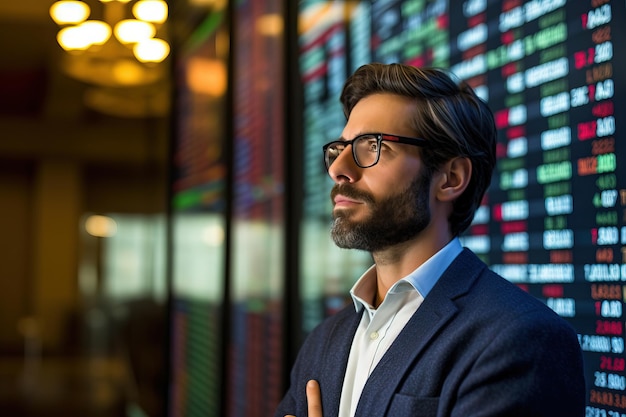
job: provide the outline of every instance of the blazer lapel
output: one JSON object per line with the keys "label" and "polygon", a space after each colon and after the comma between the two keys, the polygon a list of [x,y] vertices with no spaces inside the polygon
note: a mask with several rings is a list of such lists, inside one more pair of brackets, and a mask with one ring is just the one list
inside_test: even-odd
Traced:
{"label": "blazer lapel", "polygon": [[354,335],[362,317],[363,311],[357,313],[354,309],[354,307],[351,303],[342,313],[338,313],[342,315],[335,324],[325,344],[323,366],[323,368],[320,373],[320,386],[322,391],[323,407],[323,415],[330,416],[337,416],[339,412],[339,408],[341,395],[345,373]]}
{"label": "blazer lapel", "polygon": [[486,266],[474,255],[465,249],[444,273],[427,297],[385,354],[370,376],[361,395],[355,416],[383,416],[401,380],[411,365],[430,340],[445,325],[455,316],[458,310],[453,300],[467,292],[479,274]]}

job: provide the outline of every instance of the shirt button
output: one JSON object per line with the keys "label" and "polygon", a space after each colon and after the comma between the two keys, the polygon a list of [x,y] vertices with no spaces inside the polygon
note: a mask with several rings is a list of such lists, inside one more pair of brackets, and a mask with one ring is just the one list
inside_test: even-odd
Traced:
{"label": "shirt button", "polygon": [[378,339],[379,335],[379,333],[375,331],[370,334],[370,338],[371,340],[375,340]]}

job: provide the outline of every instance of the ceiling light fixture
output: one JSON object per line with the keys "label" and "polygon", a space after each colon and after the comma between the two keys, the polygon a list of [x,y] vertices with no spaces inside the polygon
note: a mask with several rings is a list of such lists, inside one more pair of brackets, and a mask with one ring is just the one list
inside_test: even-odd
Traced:
{"label": "ceiling light fixture", "polygon": [[[100,0],[103,16],[102,20],[90,19],[91,9],[84,1],[61,0],[54,3],[50,8],[50,16],[61,27],[57,35],[57,40],[60,46],[69,53],[64,58],[64,69],[69,75],[92,84],[114,86],[140,85],[154,82],[162,77],[166,71],[161,67],[156,65],[166,59],[170,51],[169,43],[155,36],[164,31],[164,24],[168,17],[168,6],[164,0]],[[120,76],[119,71],[113,71],[119,64],[134,59],[138,65],[133,67],[140,70]],[[129,12],[127,3],[132,3],[132,17]]]}

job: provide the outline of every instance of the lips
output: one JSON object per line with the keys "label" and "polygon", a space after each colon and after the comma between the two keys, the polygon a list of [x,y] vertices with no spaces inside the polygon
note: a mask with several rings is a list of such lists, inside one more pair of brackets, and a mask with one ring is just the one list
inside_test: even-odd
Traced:
{"label": "lips", "polygon": [[336,195],[333,200],[335,208],[336,207],[347,206],[351,206],[357,204],[362,204],[362,202],[358,200],[344,196],[345,195]]}
{"label": "lips", "polygon": [[373,199],[372,196],[365,192],[354,188],[346,184],[336,184],[331,191],[331,199],[334,207],[354,207],[355,205],[359,205],[373,203]]}

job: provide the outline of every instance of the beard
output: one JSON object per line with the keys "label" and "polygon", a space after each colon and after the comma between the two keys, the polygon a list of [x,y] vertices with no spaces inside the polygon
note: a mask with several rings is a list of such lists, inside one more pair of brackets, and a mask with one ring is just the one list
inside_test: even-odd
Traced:
{"label": "beard", "polygon": [[355,189],[350,184],[343,184],[335,185],[331,192],[331,200],[337,193],[362,201],[371,208],[370,214],[362,221],[350,221],[351,210],[340,210],[333,214],[334,220],[331,227],[331,236],[337,246],[348,249],[357,249],[372,252],[376,252],[407,241],[413,238],[426,228],[431,218],[429,203],[430,176],[418,175],[405,190],[399,193],[378,201],[369,193]]}

